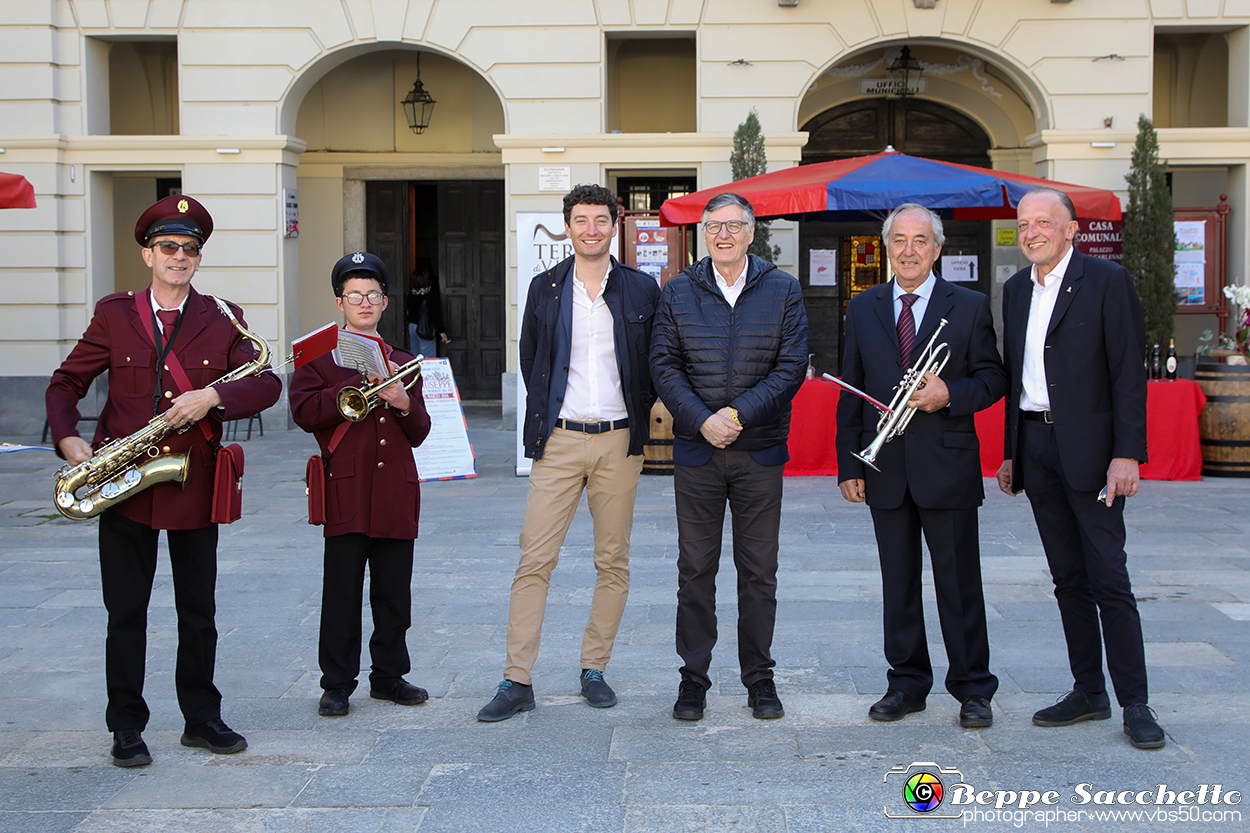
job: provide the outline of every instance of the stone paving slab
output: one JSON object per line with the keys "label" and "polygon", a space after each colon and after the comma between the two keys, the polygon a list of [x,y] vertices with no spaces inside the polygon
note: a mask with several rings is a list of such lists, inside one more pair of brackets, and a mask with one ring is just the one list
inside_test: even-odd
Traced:
{"label": "stone paving slab", "polygon": [[[993,728],[969,732],[957,727],[958,703],[940,688],[946,660],[926,566],[924,606],[937,685],[925,711],[893,725],[870,722],[866,710],[886,687],[881,645],[881,582],[869,512],[840,500],[833,478],[787,478],[783,511],[775,674],[787,716],[775,722],[752,719],[738,675],[732,564],[722,565],[720,623],[706,717],[696,724],[671,719],[680,663],[673,648],[676,546],[672,478],[641,479],[633,538],[631,595],[608,676],[622,702],[611,710],[590,710],[578,695],[578,656],[594,578],[591,527],[584,505],[574,520],[552,583],[542,648],[534,673],[537,709],[497,725],[474,720],[501,677],[508,590],[514,570],[527,481],[514,477],[513,434],[500,428],[497,406],[467,408],[479,475],[467,480],[425,484],[413,586],[412,681],[431,690],[430,703],[408,709],[368,698],[367,668],[345,719],[317,716],[321,531],[306,525],[301,471],[312,442],[299,432],[274,432],[249,440],[244,519],[221,530],[218,589],[218,675],[226,720],[250,739],[247,752],[225,757],[179,746],[182,722],[172,688],[176,622],[167,554],[162,543],[149,619],[148,701],[153,714],[145,736],[156,762],[137,772],[110,767],[104,726],[103,633],[94,522],[68,523],[50,510],[53,456],[36,452],[0,456],[0,666],[10,685],[0,690],[0,830],[99,833],[142,830],[217,833],[316,831],[562,831],[826,833],[830,831],[934,831],[941,824],[907,810],[895,769],[923,761],[958,770],[976,789],[1071,789],[1082,782],[1108,789],[1193,789],[1200,783],[1246,784],[1250,702],[1250,480],[1144,484],[1128,512],[1130,565],[1145,628],[1153,704],[1170,739],[1163,751],[1134,751],[1114,718],[1061,729],[1034,728],[1030,715],[1068,690],[1070,679],[1051,583],[1027,501],[1005,497],[988,478],[979,528],[993,667],[1000,678]],[[1143,820],[1086,818],[1049,825],[1072,830],[1139,830]],[[982,815],[958,824],[972,830],[1019,830],[1019,819]],[[1248,815],[1194,829],[1246,829]]]}

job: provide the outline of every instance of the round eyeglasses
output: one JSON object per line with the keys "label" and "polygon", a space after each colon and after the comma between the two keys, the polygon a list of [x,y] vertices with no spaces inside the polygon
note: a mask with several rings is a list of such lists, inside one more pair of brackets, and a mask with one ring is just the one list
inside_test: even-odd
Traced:
{"label": "round eyeglasses", "polygon": [[746,222],[733,220],[735,221],[707,221],[702,224],[706,234],[715,235],[719,233],[723,227],[732,235],[738,234],[745,228],[751,224]]}
{"label": "round eyeglasses", "polygon": [[341,295],[350,305],[359,306],[366,298],[371,306],[381,305],[387,296],[379,291],[372,291],[366,294],[356,291],[352,291]]}

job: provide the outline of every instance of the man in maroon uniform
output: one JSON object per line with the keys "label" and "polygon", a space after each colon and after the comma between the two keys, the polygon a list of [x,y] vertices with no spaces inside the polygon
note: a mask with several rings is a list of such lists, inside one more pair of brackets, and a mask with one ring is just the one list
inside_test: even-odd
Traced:
{"label": "man in maroon uniform", "polygon": [[[296,370],[291,381],[290,402],[295,423],[316,436],[326,470],[324,576],[318,660],[322,671],[319,713],[324,716],[346,716],[360,667],[362,596],[366,563],[370,571],[370,594],[374,631],[369,643],[371,656],[370,697],[413,706],[427,701],[428,692],[403,680],[411,663],[405,640],[411,621],[411,584],[414,540],[418,535],[420,499],[418,474],[411,449],[421,445],[432,426],[422,398],[420,380],[407,392],[401,382],[390,383],[378,395],[380,402],[361,422],[351,423],[338,411],[337,396],[347,386],[362,388],[382,379],[371,374],[368,380],[325,355]],[[346,330],[376,335],[379,319],[388,306],[389,273],[383,262],[374,255],[360,252],[342,257],[333,267],[331,279],[338,309],[344,313]],[[414,357],[405,351],[386,345],[391,373]]]}
{"label": "man in maroon uniform", "polygon": [[[198,201],[176,194],[154,203],[139,219],[134,234],[153,279],[147,291],[110,294],[98,302],[90,326],[53,377],[46,394],[47,417],[59,455],[74,465],[92,458],[92,447],[77,434],[78,404],[98,375],[108,372],[108,401],[99,414],[94,446],[138,432],[157,414],[184,433],[171,433],[159,443],[163,454],[190,454],[185,484],[165,482],[140,491],[100,515],[99,536],[103,599],[108,615],[106,644],[107,726],[114,736],[112,759],[116,766],[145,766],[152,761],[141,735],[150,714],[143,697],[147,612],[155,570],[159,530],[167,530],[179,633],[175,685],[186,726],[181,743],[227,755],[247,748],[246,740],[221,722],[220,693],[213,683],[216,644],[215,601],[217,526],[210,520],[216,459],[224,421],[250,417],[275,404],[282,384],[271,371],[220,384],[212,383],[256,358],[255,346],[240,334],[211,298],[199,294],[190,286],[213,226],[211,217]],[[168,367],[180,363],[193,389],[184,390]]]}

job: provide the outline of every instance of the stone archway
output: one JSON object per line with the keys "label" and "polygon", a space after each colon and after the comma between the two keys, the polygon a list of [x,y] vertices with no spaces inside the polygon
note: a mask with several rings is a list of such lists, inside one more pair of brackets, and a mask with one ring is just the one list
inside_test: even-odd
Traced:
{"label": "stone archway", "polygon": [[[439,287],[444,331],[451,340],[438,353],[452,361],[463,398],[499,399],[506,342],[506,259],[496,255],[504,224],[502,191],[505,169],[492,135],[507,132],[503,100],[486,75],[457,56],[415,44],[384,42],[372,45],[357,44],[325,55],[294,81],[282,108],[281,122],[306,144],[296,173],[301,211],[299,306],[302,332],[336,315],[324,286],[327,266],[347,251],[367,250],[381,257],[391,271],[390,303],[378,330],[391,343],[408,345],[407,307],[410,277],[428,268]],[[399,102],[411,89],[419,70],[422,82],[437,102],[429,128],[418,135],[409,130]],[[491,199],[462,200],[461,194],[482,189]],[[456,235],[472,229],[468,246]]]}
{"label": "stone archway", "polygon": [[913,98],[873,98],[848,102],[825,111],[812,118],[799,129],[809,133],[809,139],[802,152],[804,164],[878,153],[890,146],[903,153],[978,166],[989,166],[992,141],[984,129],[969,117],[941,103]]}

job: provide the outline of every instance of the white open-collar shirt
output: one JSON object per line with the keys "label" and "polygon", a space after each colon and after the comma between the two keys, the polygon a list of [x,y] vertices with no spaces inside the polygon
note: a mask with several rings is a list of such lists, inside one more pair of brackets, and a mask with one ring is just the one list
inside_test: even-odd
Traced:
{"label": "white open-collar shirt", "polygon": [[1044,361],[1044,354],[1046,335],[1072,254],[1074,247],[1070,247],[1055,268],[1039,280],[1037,264],[1031,268],[1032,293],[1026,332],[1022,372],[1022,387],[1019,406],[1023,411],[1045,411],[1050,409],[1050,405]]}
{"label": "white open-collar shirt", "polygon": [[582,422],[615,421],[627,416],[615,349],[613,317],[604,299],[612,275],[606,275],[597,297],[592,302],[584,283],[578,277],[574,266],[572,294],[572,323],[570,361],[567,384],[558,418]]}

